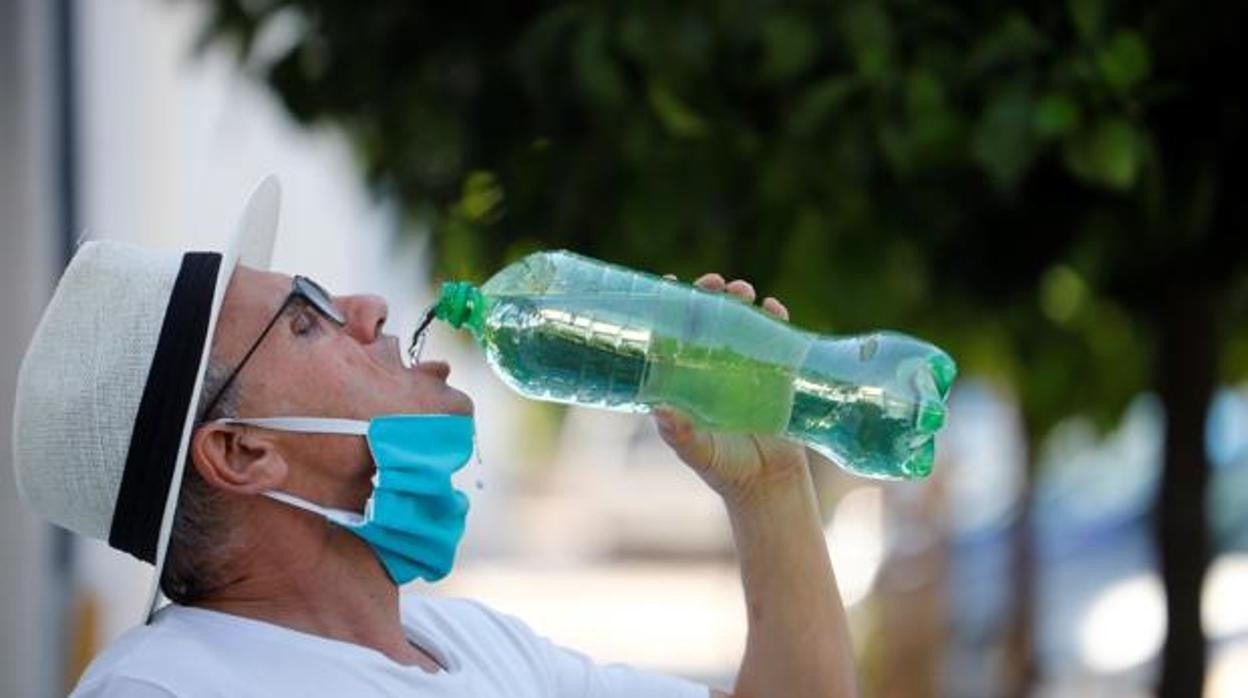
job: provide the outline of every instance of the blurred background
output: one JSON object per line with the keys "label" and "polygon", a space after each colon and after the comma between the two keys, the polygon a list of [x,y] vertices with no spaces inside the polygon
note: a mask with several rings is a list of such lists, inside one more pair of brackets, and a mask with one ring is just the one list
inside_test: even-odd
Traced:
{"label": "blurred background", "polygon": [[[949,350],[962,368],[933,476],[919,483],[857,480],[822,459],[813,464],[831,554],[849,613],[865,696],[1248,696],[1248,255],[1244,210],[1244,81],[1228,76],[1246,23],[1244,3],[1110,0],[1010,1],[343,3],[326,0],[0,0],[0,441],[0,696],[62,695],[96,653],[139,619],[149,576],[143,564],[42,523],[17,500],[8,447],[14,386],[21,355],[61,269],[80,239],[110,238],[169,248],[222,243],[247,192],[267,172],[281,177],[286,198],[274,267],[312,275],[333,289],[385,294],[394,331],[409,332],[444,278],[483,279],[502,264],[535,249],[563,247],[658,273],[722,272],[787,301],[798,324],[820,332],[854,333],[884,326],[923,336]],[[727,523],[717,499],[664,449],[649,419],[524,402],[505,390],[470,344],[439,327],[424,354],[452,361],[452,383],[474,395],[481,434],[469,533],[456,570],[443,583],[406,592],[474,596],[603,661],[624,661],[730,688],[744,643],[745,617]]]}

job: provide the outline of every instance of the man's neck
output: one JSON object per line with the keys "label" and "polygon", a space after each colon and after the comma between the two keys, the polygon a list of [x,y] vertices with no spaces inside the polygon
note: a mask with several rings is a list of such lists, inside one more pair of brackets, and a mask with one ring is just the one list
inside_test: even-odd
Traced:
{"label": "man's neck", "polygon": [[372,648],[400,664],[420,666],[431,672],[440,668],[429,654],[410,643],[401,624],[398,590],[368,545],[350,532],[301,512],[281,512],[277,521],[255,522],[247,529],[268,532],[241,546],[228,563],[229,581],[194,604],[200,607],[271,623],[306,633]]}

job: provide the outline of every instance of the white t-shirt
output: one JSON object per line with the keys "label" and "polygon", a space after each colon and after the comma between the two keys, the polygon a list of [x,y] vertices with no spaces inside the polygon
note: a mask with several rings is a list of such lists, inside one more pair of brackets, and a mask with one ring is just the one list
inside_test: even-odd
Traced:
{"label": "white t-shirt", "polygon": [[623,665],[597,665],[584,655],[553,645],[518,620],[471,601],[405,595],[400,606],[407,637],[429,653],[447,670],[430,673],[419,667],[399,665],[373,649],[296,631],[268,623],[199,608],[171,605],[158,612],[150,624],[131,629],[93,662],[72,694],[74,698],[227,696],[231,698],[287,696],[403,696],[418,698],[707,698],[709,689],[684,680],[646,673]]}

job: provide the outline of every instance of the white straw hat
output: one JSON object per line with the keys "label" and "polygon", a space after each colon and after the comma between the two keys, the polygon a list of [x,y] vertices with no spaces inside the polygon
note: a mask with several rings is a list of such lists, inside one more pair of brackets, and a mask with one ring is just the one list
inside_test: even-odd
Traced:
{"label": "white straw hat", "polygon": [[223,252],[163,252],[112,241],[89,241],[81,245],[63,274],[28,347],[18,375],[13,434],[16,480],[21,497],[37,512],[58,525],[99,540],[156,566],[148,603],[149,615],[156,601],[205,368],[226,289],[237,263],[267,271],[277,225],[281,188],[273,176],[264,179],[248,199],[234,237]]}

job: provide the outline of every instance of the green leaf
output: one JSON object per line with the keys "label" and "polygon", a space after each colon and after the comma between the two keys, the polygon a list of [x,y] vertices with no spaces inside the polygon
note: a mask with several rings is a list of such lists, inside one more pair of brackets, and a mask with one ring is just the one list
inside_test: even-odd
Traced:
{"label": "green leaf", "polygon": [[1148,77],[1151,67],[1148,48],[1141,36],[1133,31],[1124,30],[1119,32],[1096,54],[1096,64],[1102,76],[1112,89],[1120,93],[1124,93],[1139,85]]}
{"label": "green leaf", "polygon": [[490,222],[497,219],[504,199],[503,191],[495,174],[488,171],[473,171],[465,178],[459,203],[458,210],[468,222],[476,224]]}
{"label": "green leaf", "polygon": [[912,144],[914,154],[919,166],[945,165],[962,159],[966,150],[964,146],[965,126],[959,113],[951,110],[939,110],[916,120],[911,124],[909,137]]}
{"label": "green leaf", "polygon": [[671,134],[681,137],[699,137],[705,134],[707,130],[707,122],[672,91],[662,84],[656,82],[651,84],[648,92],[649,102],[653,110]]}
{"label": "green leaf", "polygon": [[1228,381],[1243,381],[1248,379],[1248,335],[1241,330],[1239,334],[1233,334],[1226,342],[1221,369],[1221,373]]}
{"label": "green leaf", "polygon": [[656,46],[657,42],[655,34],[646,18],[635,14],[631,14],[621,20],[617,33],[617,38],[622,51],[626,57],[640,64],[647,65],[651,63],[658,52]]}
{"label": "green leaf", "polygon": [[945,102],[944,86],[932,71],[921,69],[914,69],[907,75],[905,84],[907,108],[913,118],[922,118],[924,115],[943,110]]}
{"label": "green leaf", "polygon": [[880,125],[880,146],[886,158],[894,171],[904,175],[912,171],[914,162],[914,149],[908,132],[894,124],[885,124]]}
{"label": "green leaf", "polygon": [[987,104],[974,128],[972,144],[972,157],[989,175],[998,187],[1004,189],[1013,188],[1026,172],[1035,157],[1035,145],[1031,130],[1032,98],[1030,92],[1020,85],[1012,85],[998,92]]}
{"label": "green leaf", "polygon": [[583,19],[585,14],[584,8],[576,6],[565,6],[551,11],[536,19],[517,39],[517,67],[526,71],[537,71],[553,60],[563,60],[560,51],[565,35],[574,30]]}
{"label": "green leaf", "polygon": [[772,81],[779,81],[799,74],[811,64],[817,48],[817,39],[813,31],[805,21],[796,17],[783,15],[768,18],[763,24],[762,33],[764,56],[762,70],[763,77]]}
{"label": "green leaf", "polygon": [[1049,270],[1043,277],[1040,287],[1040,302],[1043,312],[1058,325],[1069,325],[1083,307],[1088,297],[1087,284],[1076,272],[1066,265],[1057,265]]}
{"label": "green leaf", "polygon": [[1081,112],[1078,104],[1067,95],[1059,93],[1050,93],[1041,98],[1036,105],[1032,121],[1033,128],[1038,135],[1045,138],[1061,137],[1077,129],[1081,120]]}
{"label": "green leaf", "polygon": [[789,115],[788,126],[791,133],[798,136],[805,136],[814,132],[832,116],[860,86],[860,81],[854,76],[835,76],[815,83],[803,93]]}
{"label": "green leaf", "polygon": [[582,88],[594,101],[607,106],[620,105],[625,99],[627,91],[614,58],[609,51],[606,21],[600,17],[596,17],[589,21],[577,38],[573,57],[577,77]]}
{"label": "green leaf", "polygon": [[1067,0],[1067,8],[1072,21],[1080,37],[1086,42],[1091,42],[1101,35],[1106,13],[1105,0]]}
{"label": "green leaf", "polygon": [[1038,32],[1030,20],[1020,12],[1010,12],[994,29],[981,38],[969,52],[966,63],[966,68],[970,75],[975,76],[1002,65],[1029,59],[1037,54],[1048,45],[1047,39]]}
{"label": "green leaf", "polygon": [[1140,137],[1136,128],[1123,117],[1112,117],[1102,121],[1090,130],[1079,134],[1066,142],[1063,149],[1064,160],[1072,174],[1090,184],[1120,191],[1131,188],[1137,180],[1140,168],[1141,152]]}
{"label": "green leaf", "polygon": [[867,2],[860,2],[850,7],[845,13],[842,24],[843,36],[852,58],[860,74],[875,81],[884,78],[892,68],[895,38],[890,18],[878,4]]}

